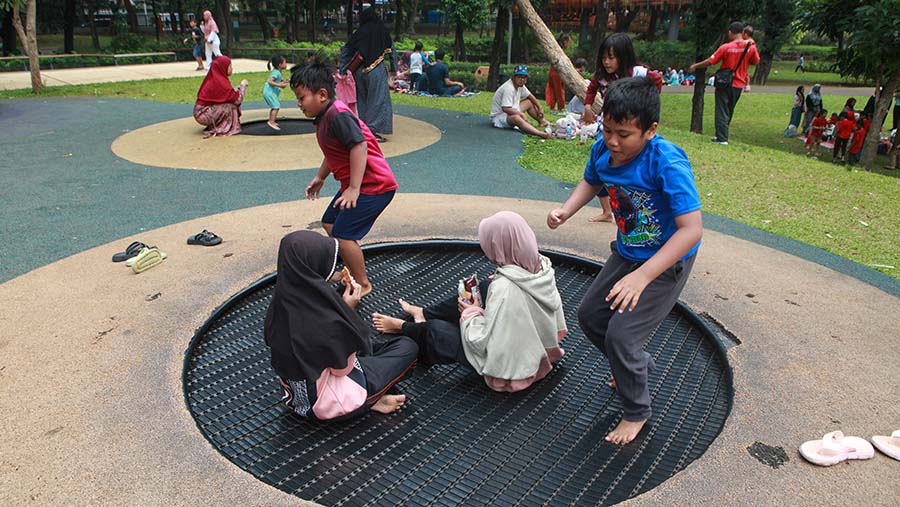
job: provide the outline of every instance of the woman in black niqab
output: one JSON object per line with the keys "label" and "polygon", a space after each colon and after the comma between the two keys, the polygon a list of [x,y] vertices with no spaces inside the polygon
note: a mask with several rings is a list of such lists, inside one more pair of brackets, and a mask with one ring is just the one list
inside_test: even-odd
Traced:
{"label": "woman in black niqab", "polygon": [[357,86],[357,107],[359,117],[381,141],[381,134],[392,134],[392,108],[387,71],[382,63],[387,61],[392,75],[396,74],[396,56],[393,51],[393,42],[389,32],[377,15],[373,8],[369,7],[360,12],[360,26],[351,36],[347,44],[347,51],[342,53],[341,71],[345,70],[355,53],[359,52],[363,59],[361,64],[354,74]]}

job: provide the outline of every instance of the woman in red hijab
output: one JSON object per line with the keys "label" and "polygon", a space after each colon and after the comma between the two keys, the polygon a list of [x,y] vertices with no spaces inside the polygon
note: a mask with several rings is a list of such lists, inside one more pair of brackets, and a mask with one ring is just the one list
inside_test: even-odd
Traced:
{"label": "woman in red hijab", "polygon": [[199,90],[194,110],[194,118],[200,124],[205,126],[204,138],[215,136],[227,136],[237,134],[241,132],[240,117],[241,113],[240,108],[248,83],[246,79],[242,80],[239,87],[233,88],[228,76],[232,74],[232,67],[230,58],[222,56],[215,59]]}

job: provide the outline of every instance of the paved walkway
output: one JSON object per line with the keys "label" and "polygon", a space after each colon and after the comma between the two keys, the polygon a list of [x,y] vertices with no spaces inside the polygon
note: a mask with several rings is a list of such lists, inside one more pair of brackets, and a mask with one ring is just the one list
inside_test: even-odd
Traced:
{"label": "paved walkway", "polygon": [[[116,99],[77,98],[0,101],[0,149],[7,163],[0,165],[0,226],[5,238],[0,244],[0,397],[0,505],[306,505],[252,478],[219,455],[201,436],[183,402],[181,375],[185,349],[193,333],[221,302],[273,269],[278,239],[288,231],[314,227],[326,203],[298,200],[314,169],[300,166],[291,171],[223,172],[160,168],[127,162],[110,152],[112,142],[127,131],[191,115],[189,106]],[[895,505],[900,465],[884,456],[824,470],[804,463],[795,450],[800,443],[834,429],[865,437],[900,429],[899,365],[900,284],[884,275],[794,242],[706,214],[704,245],[682,300],[719,321],[743,343],[729,350],[736,392],[733,414],[706,454],[676,476],[626,505],[840,505],[856,501],[871,505]],[[524,215],[546,247],[603,260],[614,232],[610,224],[589,224],[583,212],[557,232],[542,226],[546,211],[569,195],[570,186],[519,168],[515,161],[522,151],[518,133],[490,128],[482,116],[432,109],[397,107],[396,113],[437,126],[442,138],[425,149],[391,158],[402,191],[366,240],[370,242],[432,238],[473,238],[479,218],[500,209],[513,209]],[[108,259],[134,239],[160,245],[170,257],[160,266],[138,276]],[[756,442],[785,449],[790,460],[777,470],[755,460],[746,449]],[[221,234],[226,243],[216,248],[188,247],[185,238],[205,227]]]}

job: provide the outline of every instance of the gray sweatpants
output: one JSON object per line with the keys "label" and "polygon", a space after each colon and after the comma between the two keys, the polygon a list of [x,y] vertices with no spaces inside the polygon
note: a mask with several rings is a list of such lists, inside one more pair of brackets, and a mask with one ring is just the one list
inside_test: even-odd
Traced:
{"label": "gray sweatpants", "polygon": [[604,300],[616,282],[639,267],[642,263],[634,263],[623,258],[617,253],[616,243],[612,241],[610,257],[584,297],[578,311],[579,324],[586,335],[608,359],[613,376],[617,384],[617,391],[623,402],[625,420],[634,422],[649,419],[651,412],[651,402],[648,387],[648,376],[654,367],[653,358],[643,350],[650,335],[669,313],[675,304],[690,274],[696,255],[680,261],[662,273],[645,288],[635,309],[621,313],[610,309],[610,303]]}
{"label": "gray sweatpants", "polygon": [[742,88],[730,87],[726,90],[716,88],[715,93],[715,136],[718,141],[728,141],[730,124],[732,120],[735,108],[743,90]]}

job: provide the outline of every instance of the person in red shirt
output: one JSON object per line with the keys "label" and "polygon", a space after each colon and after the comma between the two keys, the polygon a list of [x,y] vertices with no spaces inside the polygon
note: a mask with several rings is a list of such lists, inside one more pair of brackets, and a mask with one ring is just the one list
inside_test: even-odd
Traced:
{"label": "person in red shirt", "polygon": [[[834,146],[832,163],[843,162],[845,161],[847,147],[850,139],[856,127],[856,120],[850,117],[845,113],[841,112],[840,119],[837,125]],[[837,157],[840,152],[840,159]]]}
{"label": "person in red shirt", "polygon": [[725,88],[715,87],[715,123],[716,137],[712,138],[713,143],[728,145],[729,127],[736,105],[745,86],[749,82],[748,67],[759,63],[760,57],[755,44],[752,40],[744,40],[742,36],[744,24],[740,22],[733,22],[729,28],[729,42],[720,46],[711,57],[690,66],[692,72],[699,68],[704,68],[721,62],[721,69],[734,69],[731,87]]}
{"label": "person in red shirt", "polygon": [[857,124],[856,130],[854,132],[848,149],[849,155],[849,164],[854,165],[860,161],[860,152],[863,146],[865,138],[869,130],[865,126],[864,122],[861,119]]}
{"label": "person in red shirt", "polygon": [[827,122],[825,118],[826,111],[820,109],[811,124],[812,127],[810,133],[806,138],[807,155],[812,155],[814,148],[818,154],[818,148],[821,144],[823,135]]}

